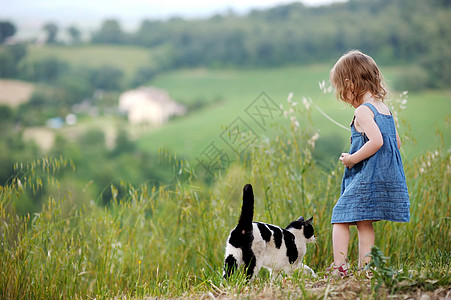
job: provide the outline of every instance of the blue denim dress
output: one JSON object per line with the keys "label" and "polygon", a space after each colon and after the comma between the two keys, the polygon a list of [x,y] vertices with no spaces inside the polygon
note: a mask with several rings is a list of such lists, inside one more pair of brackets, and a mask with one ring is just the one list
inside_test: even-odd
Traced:
{"label": "blue denim dress", "polygon": [[[380,130],[383,138],[383,146],[372,156],[360,162],[351,168],[345,168],[342,184],[341,195],[333,210],[331,223],[352,223],[365,220],[384,220],[400,222],[408,222],[410,218],[410,202],[403,167],[399,150],[397,146],[395,122],[392,115],[380,114],[373,105],[365,103],[374,113],[374,119]],[[352,133],[350,155],[360,149],[368,140],[365,134],[357,131],[352,121],[351,128]]]}

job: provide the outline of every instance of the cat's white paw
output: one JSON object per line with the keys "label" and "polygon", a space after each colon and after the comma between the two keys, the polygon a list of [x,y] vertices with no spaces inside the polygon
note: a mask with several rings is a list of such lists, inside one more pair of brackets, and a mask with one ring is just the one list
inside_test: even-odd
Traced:
{"label": "cat's white paw", "polygon": [[309,267],[307,265],[303,265],[304,274],[306,274],[311,276],[315,278],[317,278],[317,276],[313,270]]}

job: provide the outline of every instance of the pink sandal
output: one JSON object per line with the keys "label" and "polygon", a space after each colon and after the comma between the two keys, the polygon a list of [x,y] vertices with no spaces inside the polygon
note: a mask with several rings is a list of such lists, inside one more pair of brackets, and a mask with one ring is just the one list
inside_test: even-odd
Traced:
{"label": "pink sandal", "polygon": [[326,268],[326,276],[324,277],[328,278],[328,276],[332,276],[339,277],[343,278],[353,276],[352,272],[349,270],[350,266],[348,262],[347,261],[338,267],[336,267],[333,262],[331,265],[331,266]]}

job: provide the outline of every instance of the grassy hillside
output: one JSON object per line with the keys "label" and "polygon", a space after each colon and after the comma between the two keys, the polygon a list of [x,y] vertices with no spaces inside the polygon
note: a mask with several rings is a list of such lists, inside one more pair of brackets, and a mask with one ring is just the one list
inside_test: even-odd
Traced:
{"label": "grassy hillside", "polygon": [[55,57],[68,63],[72,66],[79,66],[100,67],[106,65],[115,67],[121,69],[127,78],[131,78],[137,69],[152,62],[152,58],[151,51],[145,48],[133,46],[121,46],[99,45],[86,45],[66,47],[67,46],[53,46],[49,45],[43,46],[30,45],[28,48],[28,54],[26,58],[26,62],[31,62],[50,57]]}
{"label": "grassy hillside", "polygon": [[[223,146],[220,136],[226,126],[232,123],[239,116],[261,137],[272,134],[270,130],[260,128],[245,111],[256,99],[264,91],[276,105],[287,105],[287,99],[290,92],[294,93],[293,100],[302,105],[302,97],[310,97],[315,104],[339,123],[348,126],[354,110],[335,100],[334,94],[322,94],[318,84],[321,80],[328,80],[329,65],[316,65],[304,67],[290,67],[250,70],[209,70],[203,69],[176,71],[158,76],[151,84],[168,90],[175,100],[188,104],[199,100],[211,104],[202,109],[186,116],[175,120],[166,126],[152,131],[142,137],[138,142],[141,148],[151,151],[155,151],[162,147],[170,149],[180,155],[190,158],[198,156],[208,144],[215,141]],[[417,140],[417,144],[406,138],[403,150],[405,158],[410,159],[428,149],[435,149],[439,142],[434,134],[437,128],[444,130],[445,135],[450,135],[449,120],[451,109],[451,91],[427,91],[412,93],[408,96],[407,108],[400,112],[400,117],[405,120],[412,128],[401,124],[401,135],[410,134]],[[315,127],[319,130],[320,138],[318,147],[327,147],[330,143],[338,151],[346,150],[348,146],[349,132],[328,121],[314,105],[312,115]],[[389,83],[394,80],[402,68],[387,68],[383,70]],[[445,139],[446,149],[451,145],[449,139]],[[392,98],[399,98],[398,92],[393,92]]]}
{"label": "grassy hillside", "polygon": [[[190,69],[167,72],[155,77],[149,84],[168,90],[173,98],[192,107],[202,107],[184,117],[176,119],[160,129],[151,129],[138,140],[141,149],[152,152],[165,148],[187,158],[197,157],[210,143],[214,142],[223,147],[227,148],[220,136],[226,127],[239,117],[246,122],[259,138],[272,134],[270,129],[259,127],[245,111],[264,92],[276,105],[285,104],[289,93],[293,92],[293,101],[301,103],[303,97],[310,97],[312,101],[339,123],[347,126],[352,118],[352,110],[341,103],[337,102],[332,94],[323,94],[317,84],[324,79],[327,83],[330,64],[305,66],[291,66],[275,68],[247,69]],[[140,67],[152,63],[163,49],[150,51],[144,48],[127,46],[88,46],[73,47],[53,46],[29,46],[26,62],[42,59],[50,56],[59,58],[74,66],[96,66],[109,65],[121,69],[129,80]],[[447,90],[414,92],[409,94],[407,108],[400,114],[411,127],[411,132],[417,143],[404,140],[403,155],[409,159],[426,150],[435,148],[438,142],[434,132],[438,128],[444,129],[445,136],[450,136],[449,121],[445,120],[451,111],[451,91]],[[348,149],[348,132],[330,122],[314,107],[312,113],[314,123],[319,132],[318,153],[333,148],[334,153]],[[394,82],[405,71],[405,67],[389,67],[382,69],[389,84]],[[409,127],[403,125],[400,134],[409,133]],[[449,139],[445,139],[446,148],[450,147]],[[394,92],[391,98],[398,98],[398,92]]]}
{"label": "grassy hillside", "polygon": [[212,104],[187,116],[176,120],[163,128],[155,131],[140,140],[140,144],[144,148],[155,149],[161,145],[189,157],[198,154],[206,145],[217,138],[222,132],[225,126],[231,123],[238,117],[245,119],[254,130],[259,130],[258,125],[251,122],[245,112],[246,108],[264,91],[276,104],[285,103],[289,92],[294,92],[296,96],[300,98],[302,90],[314,91],[318,85],[317,82],[326,76],[323,68],[310,67],[308,74],[304,72],[304,77],[300,76],[299,68],[292,68],[249,70],[187,70],[169,73],[157,78],[151,84],[169,90],[172,97],[177,100],[186,103],[200,99]]}
{"label": "grassy hillside", "polygon": [[[356,272],[354,277],[347,279],[324,278],[324,269],[332,262],[332,246],[330,216],[340,188],[342,169],[337,163],[333,171],[325,172],[308,158],[313,146],[307,142],[312,137],[308,131],[291,128],[286,133],[251,150],[250,159],[232,165],[208,187],[192,179],[181,179],[190,168],[184,168],[177,183],[166,187],[154,188],[144,184],[136,188],[124,182],[117,186],[111,185],[111,199],[108,208],[96,205],[84,188],[56,179],[54,174],[71,171],[74,166],[63,159],[42,159],[26,164],[17,164],[20,176],[4,187],[0,187],[0,212],[2,239],[0,253],[0,299],[149,298],[184,298],[188,299],[213,298],[328,299],[365,299],[416,298],[427,293],[433,300],[449,297],[451,289],[450,209],[449,202],[450,153],[441,148],[436,153],[430,152],[404,164],[411,202],[411,221],[407,223],[380,221],[375,224],[376,244],[389,259],[372,267],[374,276],[370,281],[364,272]],[[239,274],[227,282],[222,279],[222,269],[226,237],[238,220],[243,184],[253,183],[255,195],[255,209],[254,220],[285,226],[300,215],[314,217],[316,242],[309,245],[304,261],[318,273],[318,279],[298,273],[291,277],[281,276],[270,282],[267,272],[262,271],[255,283],[248,285]],[[40,213],[24,215],[16,214],[13,203],[23,201],[35,193],[40,193],[44,189],[49,199]],[[352,228],[349,258],[354,271],[357,261],[357,231]],[[308,113],[300,106],[296,111],[308,118]],[[83,195],[81,203],[74,201],[74,194]]]}
{"label": "grassy hillside", "polygon": [[[139,147],[152,153],[165,146],[181,156],[195,159],[214,141],[219,148],[227,149],[227,142],[235,142],[224,127],[238,121],[244,122],[257,138],[254,147],[249,147],[243,159],[231,164],[206,185],[190,166],[181,168],[173,160],[169,166],[176,169],[173,184],[156,187],[147,183],[134,186],[128,182],[132,175],[118,183],[72,182],[68,179],[77,166],[63,158],[53,159],[45,158],[15,165],[17,176],[0,188],[0,228],[2,246],[0,250],[0,298],[11,299],[139,298],[156,297],[179,298],[289,298],[302,297],[307,299],[336,298],[388,299],[393,294],[400,298],[427,296],[443,299],[451,294],[450,268],[451,264],[449,187],[450,175],[450,108],[451,91],[426,91],[410,95],[407,108],[400,113],[412,128],[402,127],[401,136],[411,132],[418,142],[414,144],[405,138],[404,163],[411,204],[411,221],[407,223],[376,222],[376,244],[389,259],[385,265],[374,267],[372,281],[359,271],[349,280],[324,279],[324,269],[332,262],[332,249],[330,215],[340,190],[342,166],[336,161],[330,170],[325,170],[313,162],[311,154],[315,147],[315,130],[321,134],[315,149],[339,151],[348,149],[349,133],[320,114],[319,107],[341,124],[348,125],[353,111],[335,100],[333,95],[321,93],[317,83],[328,78],[329,65],[247,70],[183,70],[162,74],[149,83],[168,90],[173,98],[188,105],[203,103],[201,108],[158,129],[149,129],[138,141]],[[316,243],[310,245],[304,261],[318,273],[318,279],[296,273],[293,277],[270,280],[264,271],[250,288],[239,274],[229,282],[222,280],[222,268],[225,242],[230,229],[236,224],[241,204],[241,191],[244,183],[253,183],[255,194],[255,220],[284,226],[300,215],[314,217]],[[248,113],[257,107],[263,111],[262,99],[286,112],[288,119],[276,114],[271,120],[278,126],[259,125],[261,120],[252,118]],[[16,211],[15,203],[24,203],[38,195],[43,195],[46,201],[39,213],[22,215]],[[125,122],[114,117],[82,120],[76,129],[106,125],[118,128]],[[93,197],[88,189],[97,183],[110,192],[107,207],[100,205],[101,199]],[[357,260],[357,232],[352,230],[349,258],[354,268]],[[382,71],[391,82],[399,74],[400,68],[387,68]],[[434,135],[435,128],[441,129],[445,143],[440,145]],[[303,96],[312,98],[309,111],[303,104]],[[94,169],[110,168],[92,159]],[[290,92],[294,94],[291,103],[286,101]],[[140,167],[131,165],[133,174]],[[245,136],[236,139],[240,146]],[[80,159],[85,160],[85,151]]]}

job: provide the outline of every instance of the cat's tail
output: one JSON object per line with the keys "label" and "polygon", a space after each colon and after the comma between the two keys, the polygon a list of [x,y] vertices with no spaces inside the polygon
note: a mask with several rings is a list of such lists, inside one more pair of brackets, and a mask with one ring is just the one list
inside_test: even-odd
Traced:
{"label": "cat's tail", "polygon": [[243,200],[241,212],[239,220],[237,227],[238,227],[243,230],[248,231],[252,230],[253,213],[254,207],[254,196],[252,186],[251,184],[246,184],[243,189]]}

